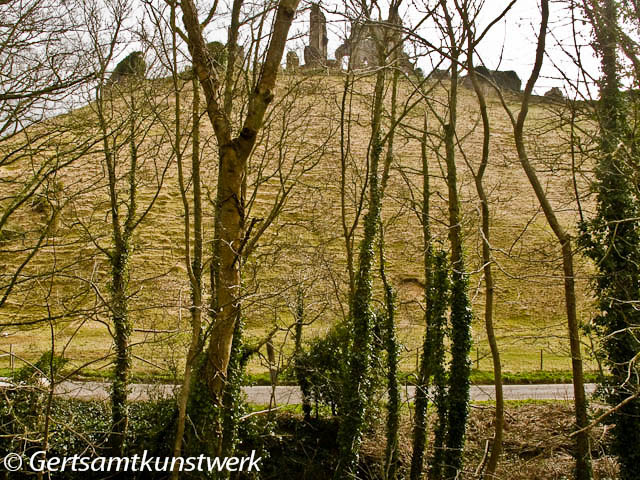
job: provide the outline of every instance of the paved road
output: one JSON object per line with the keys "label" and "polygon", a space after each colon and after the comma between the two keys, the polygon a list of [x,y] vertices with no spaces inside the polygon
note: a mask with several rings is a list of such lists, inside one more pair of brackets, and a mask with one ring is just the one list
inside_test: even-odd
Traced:
{"label": "paved road", "polygon": [[[504,385],[504,395],[506,400],[524,400],[528,399],[539,400],[573,400],[572,384],[542,384],[540,385]],[[109,397],[109,384],[102,382],[91,382],[69,381],[56,386],[55,393],[65,397],[88,400],[93,399],[103,400]],[[129,396],[130,401],[164,398],[170,397],[176,394],[178,388],[174,385],[162,385],[132,384]],[[280,405],[301,403],[301,395],[298,386],[278,386],[275,395],[276,403]],[[271,396],[271,386],[253,386],[243,388],[250,402],[257,404],[269,404]],[[495,396],[494,387],[489,385],[471,386],[471,398],[475,401],[493,400]],[[403,392],[403,399],[413,398],[415,391],[414,387],[406,387]],[[588,394],[592,394],[595,390],[595,384],[586,384],[585,388]]]}

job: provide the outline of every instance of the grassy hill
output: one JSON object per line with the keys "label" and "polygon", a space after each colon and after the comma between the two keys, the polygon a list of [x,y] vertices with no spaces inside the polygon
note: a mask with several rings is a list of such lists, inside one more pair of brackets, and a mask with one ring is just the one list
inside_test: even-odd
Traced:
{"label": "grassy hill", "polygon": [[[355,83],[348,128],[340,130],[343,76],[284,76],[250,166],[247,181],[247,225],[254,218],[257,232],[284,191],[291,190],[279,216],[261,238],[244,268],[246,339],[255,343],[277,327],[274,341],[284,367],[292,347],[291,313],[299,286],[304,290],[307,318],[305,341],[324,333],[347,312],[347,273],[341,209],[341,134],[351,142],[346,154],[345,211],[348,225],[353,221],[365,176],[365,162],[369,130],[369,109],[374,82],[365,78]],[[41,252],[25,268],[15,292],[0,313],[1,321],[26,324],[1,329],[0,346],[31,362],[52,346],[75,366],[92,361],[86,371],[108,372],[111,339],[108,309],[103,299],[108,298],[109,266],[104,252],[111,243],[107,182],[100,142],[45,184],[56,193],[61,213]],[[545,370],[570,370],[559,252],[516,155],[511,126],[497,96],[488,94],[492,127],[490,164],[485,179],[491,202],[493,255],[496,263],[495,321],[505,372],[532,372],[539,369],[542,350]],[[189,290],[184,261],[184,214],[170,142],[175,97],[167,82],[154,82],[136,94],[148,96],[141,104],[140,128],[146,132],[140,143],[139,211],[157,196],[153,207],[136,232],[131,266],[131,315],[134,321],[133,367],[136,374],[178,375],[187,349],[189,325]],[[424,101],[405,116],[396,138],[395,154],[383,207],[389,275],[398,293],[399,336],[404,345],[402,368],[408,373],[414,368],[424,332],[422,286],[422,236],[415,202],[421,195],[419,134],[425,113]],[[478,163],[482,137],[475,97],[469,89],[460,88],[458,169],[464,216],[466,262],[473,273],[470,284],[475,316],[473,358],[481,370],[492,369],[483,324],[483,289],[481,272],[478,200],[468,167]],[[572,229],[578,218],[570,153],[566,147],[567,127],[559,124],[563,106],[537,100],[532,107],[527,127],[530,154],[561,220]],[[433,86],[428,113],[433,222],[438,241],[446,248],[446,190],[437,116],[445,107],[448,93],[442,86]],[[13,236],[1,239],[0,261],[10,273],[25,257],[9,250],[33,241],[42,230],[45,215],[31,203],[13,217],[8,227]],[[205,206],[205,243],[211,240],[217,157],[211,126],[206,116],[202,123]],[[95,105],[91,105],[51,120],[45,128],[64,130],[65,145],[97,136]],[[578,315],[587,323],[593,307],[588,292],[589,264],[577,257]],[[0,175],[5,179],[27,174],[56,151],[54,143],[45,152],[3,168]],[[184,126],[188,128],[192,94],[188,81],[182,92]],[[589,176],[588,162],[579,160],[578,189],[585,193]],[[248,370],[256,374],[266,372],[266,362],[254,356]],[[124,115],[125,102],[114,103],[114,123]],[[413,103],[408,83],[401,86],[402,101]],[[517,111],[518,95],[507,95],[507,104]],[[122,161],[126,162],[127,144],[121,145]],[[8,357],[0,358],[0,367],[8,367]],[[591,206],[587,198],[581,205],[586,211]],[[588,360],[586,369],[595,369],[595,364]],[[14,191],[9,183],[5,199]]]}

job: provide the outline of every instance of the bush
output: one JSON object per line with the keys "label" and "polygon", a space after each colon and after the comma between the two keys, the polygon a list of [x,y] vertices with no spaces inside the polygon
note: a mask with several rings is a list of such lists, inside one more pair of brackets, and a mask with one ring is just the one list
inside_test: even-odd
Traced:
{"label": "bush", "polygon": [[[48,457],[60,457],[76,455],[97,456],[108,455],[107,442],[111,424],[110,406],[108,402],[75,400],[55,398],[52,405],[48,443]],[[0,452],[12,452],[21,453],[25,457],[29,457],[42,448],[40,438],[44,423],[41,399],[46,395],[34,395],[33,390],[21,388],[5,392],[5,401],[0,406]],[[125,455],[132,456],[146,450],[153,456],[171,456],[174,434],[176,408],[173,399],[153,402],[136,402],[129,405],[129,430]],[[56,479],[86,479],[86,473],[65,472],[56,474]],[[33,478],[32,475],[13,473],[11,478]]]}
{"label": "bush", "polygon": [[[316,406],[329,406],[333,415],[339,412],[343,395],[344,369],[344,360],[348,358],[347,351],[349,347],[349,337],[347,329],[342,325],[338,325],[328,331],[326,335],[310,342],[308,346],[300,355],[296,362],[296,375],[303,394]],[[375,313],[373,323],[373,342],[374,358],[382,358],[383,351],[381,327],[384,321],[384,315],[380,313]],[[375,365],[371,373],[372,377],[368,383],[372,388],[385,384],[384,378],[383,363]],[[368,396],[373,399],[373,390]]]}
{"label": "bush", "polygon": [[[316,406],[323,405],[329,406],[335,416],[342,393],[341,382],[342,378],[341,367],[347,339],[346,332],[343,328],[335,327],[328,331],[325,337],[314,339],[298,358],[296,364],[297,375],[303,395],[310,399]],[[319,414],[316,409],[316,416]]]}

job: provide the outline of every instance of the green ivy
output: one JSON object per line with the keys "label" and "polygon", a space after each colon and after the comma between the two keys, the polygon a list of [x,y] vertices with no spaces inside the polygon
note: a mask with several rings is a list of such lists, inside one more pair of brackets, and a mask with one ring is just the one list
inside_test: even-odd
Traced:
{"label": "green ivy", "polygon": [[[424,361],[429,368],[423,372],[425,387],[425,391],[429,384],[428,374],[433,375],[434,397],[433,401],[437,411],[437,420],[434,429],[434,441],[430,463],[431,478],[436,479],[442,478],[445,452],[445,438],[447,427],[448,408],[447,399],[447,372],[445,362],[445,340],[448,334],[446,312],[448,308],[451,295],[451,281],[449,276],[450,270],[447,254],[443,249],[434,255],[432,263],[432,277],[430,291],[426,293],[430,320],[425,337],[425,347],[426,353]],[[424,407],[426,417],[426,395]],[[417,471],[418,479],[422,472]]]}
{"label": "green ivy", "polygon": [[[597,194],[597,207],[595,217],[581,223],[579,243],[597,266],[598,273],[593,282],[593,288],[598,299],[599,313],[593,320],[593,328],[601,338],[602,355],[611,375],[600,383],[603,395],[611,405],[619,405],[640,388],[639,371],[634,364],[640,349],[637,331],[640,326],[640,313],[636,304],[640,297],[640,197],[638,189],[640,177],[638,168],[639,156],[638,134],[628,127],[639,123],[637,95],[620,91],[617,62],[615,56],[615,40],[610,30],[616,27],[617,17],[615,2],[607,2],[603,9],[604,14],[599,19],[599,47],[604,75],[601,85],[601,96],[597,110],[597,119],[600,123],[600,149],[595,170],[596,180],[593,186]],[[640,400],[635,399],[618,408],[610,417],[613,427],[613,451],[618,455],[621,479],[628,480],[640,478],[640,432]]]}
{"label": "green ivy", "polygon": [[469,397],[471,367],[470,354],[472,343],[471,334],[472,312],[468,292],[468,280],[461,261],[453,268],[451,292],[451,311],[450,315],[451,333],[451,363],[449,375],[447,398],[448,418],[445,460],[446,469],[445,478],[457,478],[462,468],[466,426],[469,412]]}

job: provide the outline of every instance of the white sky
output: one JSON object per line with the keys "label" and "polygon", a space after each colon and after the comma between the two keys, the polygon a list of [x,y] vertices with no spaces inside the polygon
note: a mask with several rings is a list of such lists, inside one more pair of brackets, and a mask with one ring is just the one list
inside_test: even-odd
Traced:
{"label": "white sky", "polygon": [[[478,53],[489,69],[515,70],[523,82],[523,86],[530,73],[534,61],[536,40],[540,22],[539,2],[535,0],[518,0],[502,21],[493,27],[478,47]],[[535,92],[543,93],[553,86],[568,87],[568,82],[563,80],[558,68],[562,69],[568,77],[575,81],[578,73],[574,63],[562,50],[567,50],[575,54],[573,26],[568,12],[563,9],[562,2],[551,2],[550,19],[550,33],[547,38],[547,54]],[[327,14],[329,43],[329,58],[333,58],[335,50],[342,42],[346,28],[343,16]],[[508,4],[509,0],[487,0],[478,21],[478,31],[500,14]],[[417,24],[422,17],[412,0],[405,0],[402,11],[406,26]],[[589,46],[584,45],[581,50],[583,64],[594,76],[598,74],[598,62]],[[441,36],[433,22],[425,22],[418,31],[420,35],[435,43],[440,43]],[[304,32],[308,28],[309,12],[306,10],[298,15],[294,29]],[[328,10],[344,10],[344,3],[336,0],[325,0],[323,6]],[[302,62],[303,46],[309,42],[307,36],[293,42],[290,48],[297,50]],[[578,34],[584,37],[589,35],[588,29],[579,21],[575,27]],[[424,59],[417,64],[427,73],[431,70],[430,64]],[[589,41],[582,37],[579,42],[585,44]],[[580,89],[585,92],[585,86],[581,85]]]}
{"label": "white sky", "polygon": [[[523,86],[530,73],[534,59],[536,39],[540,21],[539,1],[535,0],[518,0],[504,19],[494,26],[478,47],[477,51],[486,66],[491,69],[515,70],[522,81]],[[572,97],[569,83],[563,79],[559,69],[575,84],[578,77],[578,70],[565,51],[575,55],[573,24],[568,12],[564,8],[565,1],[551,1],[550,24],[550,33],[547,38],[547,56],[534,92],[540,95],[553,86],[561,87]],[[343,41],[349,27],[343,18],[346,2],[338,0],[323,0],[322,5],[326,15],[329,40],[328,51],[329,58],[334,58],[335,50]],[[308,0],[303,0],[290,34],[291,40],[286,48],[297,51],[302,64],[304,46],[308,44],[309,17]],[[588,43],[589,29],[578,21],[575,27],[580,37],[582,62],[592,75],[597,78],[599,63]],[[508,4],[510,0],[486,0],[476,26],[478,31],[501,13]],[[429,0],[404,0],[401,10],[406,27],[416,25],[422,17],[420,5]],[[227,35],[226,29],[228,17],[223,15],[211,23],[204,33],[208,41],[217,40],[225,42]],[[422,36],[439,45],[441,36],[433,22],[424,22],[418,32]],[[426,74],[433,68],[427,59],[422,59],[417,62]],[[204,13],[210,0],[203,0],[199,3]],[[587,88],[583,82],[578,89],[586,94]],[[219,8],[225,9],[223,0]],[[380,0],[381,5],[385,5],[385,0]],[[332,14],[332,10],[343,14]],[[592,92],[597,91],[590,86]]]}

